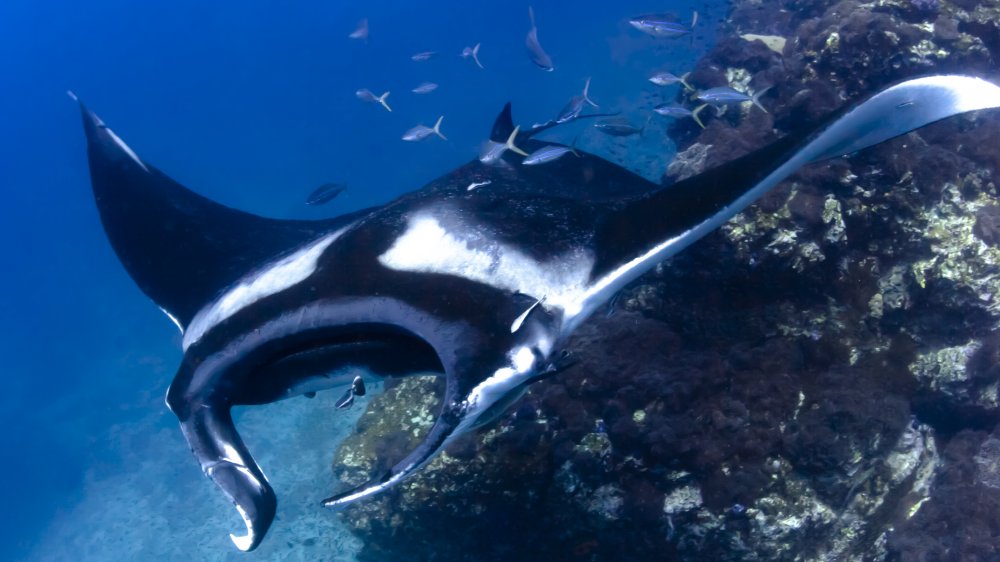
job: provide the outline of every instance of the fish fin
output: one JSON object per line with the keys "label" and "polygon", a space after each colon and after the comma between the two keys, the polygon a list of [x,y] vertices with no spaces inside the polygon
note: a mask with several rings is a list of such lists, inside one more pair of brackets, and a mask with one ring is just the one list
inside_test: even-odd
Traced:
{"label": "fish fin", "polygon": [[687,78],[690,76],[691,72],[686,72],[679,78],[680,82],[685,89],[692,92],[696,90],[687,82]]}
{"label": "fish fin", "polygon": [[478,55],[481,43],[477,43],[472,50],[472,56],[474,61],[479,68],[483,69],[484,67],[478,59]]}
{"label": "fish fin", "polygon": [[495,120],[489,138],[492,142],[505,143],[509,137],[511,133],[515,128],[512,118],[512,107],[510,102],[507,102]]}
{"label": "fish fin", "polygon": [[588,77],[586,80],[584,89],[582,94],[585,102],[586,102],[595,108],[599,108],[599,105],[594,102],[594,101],[590,99],[589,94],[589,89],[591,81],[591,78]]}
{"label": "fish fin", "polygon": [[765,88],[754,93],[751,97],[752,103],[766,113],[770,113],[760,104],[759,99],[769,91],[773,86],[769,86]]}
{"label": "fish fin", "polygon": [[310,391],[308,392],[304,392],[303,395],[305,398],[312,399],[316,397],[317,393],[314,391]]}
{"label": "fish fin", "polygon": [[440,130],[440,127],[443,119],[443,115],[440,115],[433,128],[433,131],[443,140],[447,140],[447,139]]}
{"label": "fish fin", "polygon": [[698,12],[696,10],[694,11],[693,11],[691,27],[692,31],[697,24],[699,16]]}
{"label": "fish fin", "polygon": [[335,404],[335,409],[348,409],[353,405],[354,401],[354,393],[353,388],[348,388],[345,392],[337,401]]}
{"label": "fish fin", "polygon": [[532,304],[512,322],[510,329],[510,333],[516,333],[521,327],[533,310],[544,302],[545,297],[538,299]]}
{"label": "fish fin", "polygon": [[653,117],[653,116],[652,112],[647,118],[647,119],[642,127],[639,131],[639,136],[641,137],[644,133]]}
{"label": "fish fin", "polygon": [[704,123],[701,120],[698,115],[700,112],[708,106],[708,104],[702,104],[692,111],[692,117],[703,130],[705,127]]}
{"label": "fish fin", "polygon": [[531,25],[532,30],[533,29],[537,28],[535,17],[532,6],[529,6],[528,9],[529,17]]}
{"label": "fish fin", "polygon": [[517,147],[514,143],[516,139],[517,135],[519,131],[519,126],[517,126],[510,134],[505,143],[506,148],[524,157],[528,156],[528,153]]}
{"label": "fish fin", "polygon": [[382,106],[386,108],[389,112],[393,112],[392,111],[391,107],[387,104],[386,100],[390,93],[389,91],[386,91],[383,95],[378,98],[378,100]]}
{"label": "fish fin", "polygon": [[79,103],[87,143],[91,182],[102,224],[112,246],[126,270],[143,292],[150,298],[183,330],[202,307],[252,269],[333,229],[346,225],[371,209],[332,219],[317,221],[283,220],[260,217],[221,205],[191,191],[141,159],[83,103]]}

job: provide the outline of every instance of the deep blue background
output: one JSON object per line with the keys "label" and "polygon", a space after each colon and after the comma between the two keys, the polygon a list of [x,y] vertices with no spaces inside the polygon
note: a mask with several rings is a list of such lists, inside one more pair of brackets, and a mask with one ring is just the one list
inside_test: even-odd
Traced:
{"label": "deep blue background", "polygon": [[[2,109],[0,237],[4,244],[0,280],[0,355],[0,407],[4,525],[0,525],[0,559],[25,556],[52,519],[79,501],[84,475],[113,475],[119,456],[105,436],[108,428],[159,412],[162,427],[175,427],[161,400],[179,356],[179,337],[173,325],[133,286],[106,243],[92,201],[78,112],[64,92],[72,88],[143,158],[202,194],[245,210],[278,217],[323,216],[377,203],[412,189],[474,156],[503,102],[513,100],[516,121],[525,125],[551,117],[593,76],[592,96],[606,109],[626,108],[639,91],[655,89],[645,81],[653,69],[683,72],[702,42],[653,40],[629,28],[625,19],[638,13],[673,10],[687,22],[693,2],[642,1],[534,2],[541,41],[558,69],[550,74],[533,67],[524,52],[528,2],[198,2],[191,0],[158,3],[112,0],[90,2],[7,0],[0,4],[0,103]],[[328,206],[313,211],[301,203],[313,187],[328,181],[346,181],[350,189]],[[431,124],[442,113],[448,142],[402,143],[400,134],[417,123]],[[354,98],[360,87],[389,91],[393,114]],[[484,71],[457,56],[463,47],[480,42]],[[367,43],[346,38],[363,16],[370,19],[371,36]],[[439,90],[423,98],[408,91],[425,79],[440,83]],[[705,33],[723,12],[701,6]],[[440,56],[422,64],[410,61],[410,54],[435,49]],[[166,458],[164,462],[194,464],[190,458]]]}

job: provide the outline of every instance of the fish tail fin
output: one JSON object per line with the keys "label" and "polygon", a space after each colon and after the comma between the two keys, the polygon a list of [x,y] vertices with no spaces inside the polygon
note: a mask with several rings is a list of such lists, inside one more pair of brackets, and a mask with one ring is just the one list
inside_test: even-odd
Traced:
{"label": "fish tail fin", "polygon": [[578,139],[579,141],[579,135],[577,135],[573,140],[569,148],[572,153],[577,157],[581,157],[581,154],[576,150]]}
{"label": "fish tail fin", "polygon": [[693,10],[692,20],[690,28],[691,34],[690,32],[690,37],[689,41],[692,47],[693,46],[694,38],[694,29],[697,24],[699,16],[698,12]]}
{"label": "fish tail fin", "polygon": [[770,90],[773,86],[769,86],[765,88],[754,93],[751,97],[752,103],[766,113],[770,113],[760,104],[759,99]]}
{"label": "fish tail fin", "polygon": [[441,124],[443,119],[443,115],[440,115],[433,128],[434,133],[438,135],[442,140],[448,140],[442,133],[440,129]]}
{"label": "fish tail fin", "polygon": [[591,81],[590,76],[586,80],[584,89],[582,94],[585,102],[586,102],[595,108],[599,108],[599,105],[594,102],[589,96],[589,89]]}
{"label": "fish tail fin", "polygon": [[680,76],[679,79],[680,82],[685,89],[692,92],[696,90],[687,82],[687,78],[690,76],[691,72],[689,71]]}
{"label": "fish tail fin", "polygon": [[472,56],[474,61],[479,68],[483,69],[484,67],[478,59],[478,55],[481,43],[477,43],[472,50]]}
{"label": "fish tail fin", "polygon": [[520,128],[518,125],[511,133],[507,140],[505,144],[506,148],[522,156],[527,157],[528,153],[517,147],[514,143]]}
{"label": "fish tail fin", "polygon": [[707,104],[702,104],[692,111],[692,117],[703,130],[705,126],[699,117],[699,113],[709,105]]}
{"label": "fish tail fin", "polygon": [[390,93],[389,91],[386,91],[383,95],[377,98],[377,99],[381,105],[387,109],[387,111],[392,112],[392,111],[391,107],[387,104],[386,100]]}

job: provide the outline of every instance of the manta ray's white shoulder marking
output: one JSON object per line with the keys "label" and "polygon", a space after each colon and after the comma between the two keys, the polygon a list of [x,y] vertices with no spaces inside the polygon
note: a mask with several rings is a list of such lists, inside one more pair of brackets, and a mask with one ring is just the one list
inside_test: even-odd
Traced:
{"label": "manta ray's white shoulder marking", "polygon": [[204,336],[208,331],[237,312],[266,297],[287,289],[303,281],[315,272],[318,259],[323,252],[352,225],[348,225],[330,234],[323,236],[290,254],[266,265],[243,278],[214,301],[199,311],[195,316],[184,334],[183,347],[185,351]]}
{"label": "manta ray's white shoulder marking", "polygon": [[515,247],[480,236],[473,228],[450,230],[429,212],[410,217],[406,229],[378,259],[382,265],[395,270],[455,275],[500,289],[521,293],[545,301],[545,307],[556,307],[570,313],[586,290],[594,262],[593,254],[585,249],[572,250],[544,262],[537,260]]}

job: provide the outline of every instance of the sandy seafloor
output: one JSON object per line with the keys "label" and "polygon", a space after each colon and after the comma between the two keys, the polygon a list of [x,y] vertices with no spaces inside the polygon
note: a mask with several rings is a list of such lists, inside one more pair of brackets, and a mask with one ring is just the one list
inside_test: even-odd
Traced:
{"label": "sandy seafloor", "polygon": [[[358,398],[350,410],[335,410],[337,395],[327,391],[312,399],[300,398],[236,411],[236,424],[279,495],[278,514],[265,542],[250,556],[234,549],[225,533],[242,534],[243,523],[229,502],[201,475],[195,462],[164,462],[165,458],[190,455],[175,426],[169,411],[156,409],[140,420],[107,428],[106,439],[122,455],[116,464],[95,466],[85,474],[80,501],[65,505],[27,558],[37,560],[191,560],[194,552],[200,560],[236,560],[257,559],[299,561],[351,562],[360,544],[319,501],[331,494],[336,482],[330,469],[331,453],[335,442],[350,432],[370,397]],[[368,385],[374,394],[381,390],[378,384]]]}

